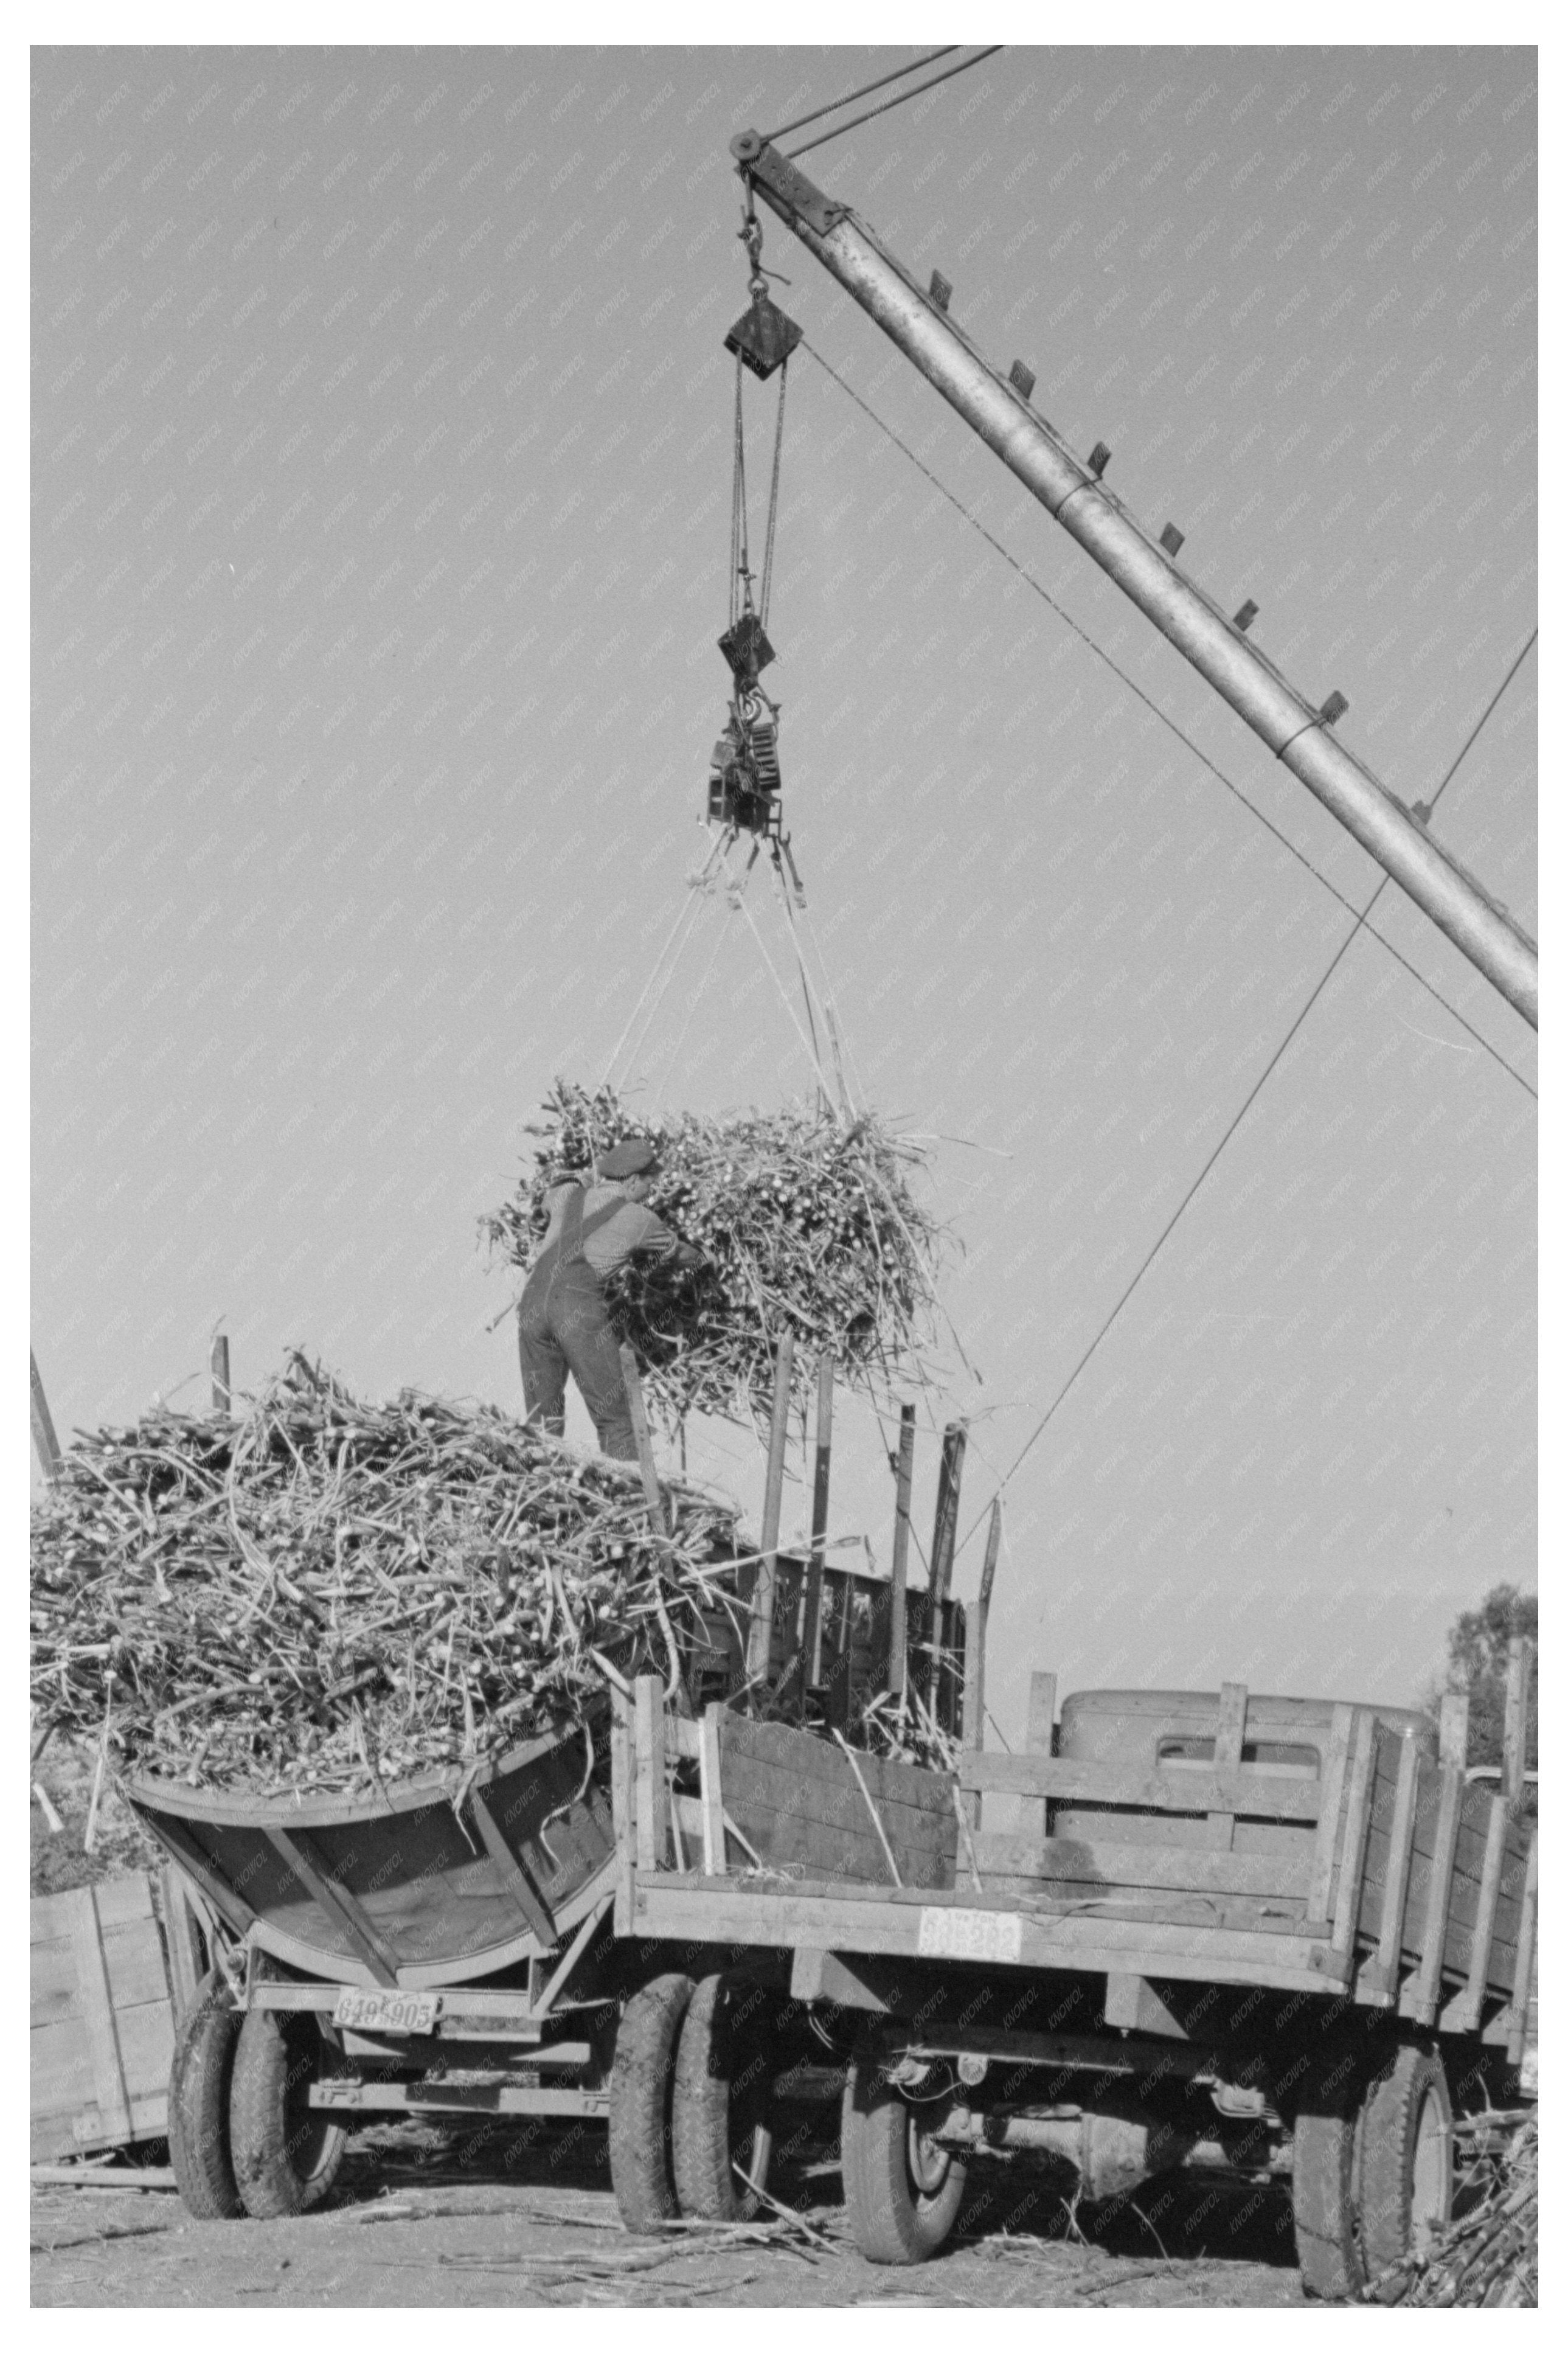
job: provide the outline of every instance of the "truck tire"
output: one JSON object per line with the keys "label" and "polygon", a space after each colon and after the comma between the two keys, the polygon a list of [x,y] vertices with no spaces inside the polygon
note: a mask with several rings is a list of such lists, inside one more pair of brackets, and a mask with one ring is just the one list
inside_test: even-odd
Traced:
{"label": "truck tire", "polygon": [[628,2232],[646,2233],[679,2212],[671,2167],[672,2108],[678,2039],[693,1991],[693,1979],[684,1973],[670,1972],[653,1978],[632,1997],[620,2021],[616,2042],[610,2099],[609,2149],[612,2184],[622,2221]]}
{"label": "truck tire", "polygon": [[1446,2074],[1439,2058],[1409,2043],[1402,2047],[1368,2093],[1362,2135],[1359,2201],[1366,2266],[1372,2279],[1429,2250],[1435,2236],[1450,2219],[1453,2188],[1454,2121]]}
{"label": "truck tire", "polygon": [[720,1973],[702,1978],[691,1998],[679,2035],[673,2097],[673,2171],[679,2211],[686,2217],[721,2221],[752,2221],[763,2208],[773,2143],[772,2114],[774,2063],[767,1996],[734,1974]]}
{"label": "truck tire", "polygon": [[931,2143],[921,2129],[921,2113],[888,2083],[874,2061],[858,2056],[850,2067],[843,2098],[841,2147],[845,2200],[856,2245],[868,2261],[886,2264],[912,2264],[928,2259],[939,2251],[953,2228],[964,2193],[966,2167],[963,2159]]}
{"label": "truck tire", "polygon": [[1291,2187],[1297,2252],[1305,2291],[1310,2296],[1331,2301],[1358,2294],[1367,2277],[1359,2210],[1359,2158],[1365,2071],[1344,2063],[1305,2095],[1295,2120]]}
{"label": "truck tire", "polygon": [[298,2215],[318,2206],[328,2195],[339,2170],[347,2139],[345,2128],[309,2104],[310,2086],[321,2075],[322,2037],[312,2012],[253,2010],[245,2015],[236,2049],[229,2107],[230,2139],[236,2181],[246,2212],[256,2220]]}
{"label": "truck tire", "polygon": [[176,2034],[168,2093],[168,2133],[172,2163],[184,2204],[195,2220],[235,2219],[244,2211],[233,2170],[228,2116],[232,2073],[241,2021],[222,1972],[211,1971],[201,1981]]}

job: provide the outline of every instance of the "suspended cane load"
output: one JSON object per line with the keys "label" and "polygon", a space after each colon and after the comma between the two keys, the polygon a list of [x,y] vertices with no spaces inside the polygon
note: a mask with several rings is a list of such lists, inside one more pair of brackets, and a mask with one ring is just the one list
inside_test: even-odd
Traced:
{"label": "suspended cane load", "polygon": [[658,1147],[658,1173],[648,1206],[704,1254],[705,1265],[683,1277],[630,1262],[604,1284],[613,1322],[641,1359],[648,1405],[669,1428],[693,1411],[761,1424],[770,1413],[778,1343],[787,1330],[795,1338],[795,1378],[803,1397],[824,1350],[847,1385],[869,1389],[925,1379],[921,1356],[933,1323],[939,1230],[910,1187],[924,1155],[871,1114],[841,1119],[816,1103],[711,1117],[687,1112],[664,1121],[636,1111],[613,1089],[557,1081],[530,1134],[540,1138],[532,1171],[524,1174],[513,1197],[481,1222],[491,1243],[525,1273],[537,1259],[547,1228],[546,1195],[567,1176],[588,1177],[595,1160],[625,1138],[646,1138]]}
{"label": "suspended cane load", "polygon": [[573,1452],[498,1411],[405,1393],[389,1404],[367,1405],[298,1355],[239,1420],[155,1410],[132,1428],[86,1434],[68,1452],[32,1522],[31,1683],[36,1734],[47,1724],[106,1741],[110,1766],[257,1793],[374,1794],[378,1784],[446,1767],[482,1764],[541,1728],[583,1723],[616,1672],[671,1673],[671,1645],[694,1630],[701,1605],[721,1606],[716,1569],[736,1549],[730,1511],[679,1482],[668,1486],[672,1535],[656,1546],[636,1472]]}

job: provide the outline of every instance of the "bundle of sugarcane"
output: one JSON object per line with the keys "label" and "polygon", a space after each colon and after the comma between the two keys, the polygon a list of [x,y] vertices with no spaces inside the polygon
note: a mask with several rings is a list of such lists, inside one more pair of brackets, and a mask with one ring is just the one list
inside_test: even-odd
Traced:
{"label": "bundle of sugarcane", "polygon": [[384,1779],[490,1757],[538,1729],[577,1722],[615,1675],[669,1671],[671,1652],[704,1605],[722,1607],[716,1567],[735,1550],[732,1514],[683,1483],[669,1488],[670,1535],[656,1545],[636,1470],[571,1451],[490,1408],[462,1408],[406,1393],[389,1405],[366,1405],[299,1356],[238,1420],[155,1411],[132,1429],[86,1434],[71,1448],[32,1522],[31,1685],[37,1727],[50,1724],[104,1741],[113,1766],[250,1790],[367,1791]]}
{"label": "bundle of sugarcane", "polygon": [[669,1427],[692,1411],[760,1422],[771,1409],[778,1343],[787,1331],[795,1339],[795,1388],[803,1398],[824,1351],[852,1388],[923,1378],[921,1356],[933,1312],[938,1229],[908,1182],[922,1155],[869,1113],[848,1122],[813,1103],[710,1118],[689,1113],[663,1121],[633,1112],[614,1090],[557,1082],[531,1133],[542,1140],[513,1198],[482,1221],[490,1241],[526,1271],[544,1242],[549,1190],[572,1175],[589,1180],[593,1163],[616,1143],[635,1136],[656,1144],[659,1165],[649,1205],[705,1257],[696,1274],[673,1280],[634,1261],[605,1285],[612,1318],[645,1364],[647,1400]]}
{"label": "bundle of sugarcane", "polygon": [[1460,2119],[1458,2129],[1467,2163],[1461,2168],[1462,2186],[1482,2193],[1424,2254],[1415,2256],[1371,2285],[1367,2297],[1385,2304],[1421,2307],[1531,2308],[1538,2304],[1539,2272],[1538,2126],[1533,2109]]}

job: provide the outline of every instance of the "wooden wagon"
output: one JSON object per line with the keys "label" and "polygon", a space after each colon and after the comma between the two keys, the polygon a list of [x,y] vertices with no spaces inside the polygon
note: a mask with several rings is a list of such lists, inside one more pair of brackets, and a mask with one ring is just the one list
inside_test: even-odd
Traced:
{"label": "wooden wagon", "polygon": [[[1028,1749],[1005,1757],[968,1749],[956,1777],[874,1761],[711,1706],[699,1724],[669,1716],[647,1682],[616,1730],[616,1929],[623,1937],[736,1948],[727,1981],[770,1986],[846,2042],[843,2167],[860,2246],[877,2260],[911,2261],[942,2243],[975,2155],[1031,2150],[1071,2160],[1091,2198],[1121,2193],[1155,2171],[1205,2165],[1257,2180],[1289,2177],[1303,2274],[1316,2293],[1344,2294],[1396,2260],[1449,2211],[1455,2109],[1504,2098],[1525,2051],[1534,1959],[1537,1871],[1535,1831],[1508,1798],[1468,1780],[1461,1752],[1411,1711],[1247,1694],[1087,1694],[1069,1698],[1055,1725],[1054,1680],[1036,1678]],[[733,2179],[754,2182],[759,2122],[750,2111],[731,2120]],[[704,2024],[704,2072],[757,2073],[742,2038],[725,2058]],[[681,2147],[681,2063],[675,2063],[675,2149]],[[984,1810],[1005,1799],[1016,1820],[993,1830]],[[705,2019],[732,1998],[697,1987]]]}
{"label": "wooden wagon", "polygon": [[[547,1728],[480,1769],[455,1767],[387,1787],[372,1798],[255,1798],[144,1777],[125,1782],[126,1797],[206,1907],[217,1962],[183,2022],[168,2082],[172,2153],[187,2203],[197,2216],[300,2211],[326,2196],[353,2123],[385,2113],[605,2117],[619,2019],[639,1972],[636,1957],[616,1943],[611,1915],[618,1862],[610,1771],[611,1705],[605,1698],[583,1723]],[[886,1669],[887,1610],[873,1579],[819,1570],[815,1676],[795,1673],[810,1563],[781,1554],[775,1565],[770,1682],[796,1720],[842,1728]],[[682,1707],[719,1701],[745,1685],[751,1592],[743,1564],[730,1596],[679,1634]],[[917,1593],[907,1599],[911,1650],[924,1659],[937,1716],[955,1723],[963,1686],[945,1645],[963,1651],[963,1612],[949,1601],[935,1620],[947,1643],[926,1641],[930,1605]]]}

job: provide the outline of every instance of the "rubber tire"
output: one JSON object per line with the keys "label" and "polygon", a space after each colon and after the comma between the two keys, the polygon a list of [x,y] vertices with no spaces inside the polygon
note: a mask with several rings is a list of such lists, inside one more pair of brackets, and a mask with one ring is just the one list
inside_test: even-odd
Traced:
{"label": "rubber tire", "polygon": [[256,2220],[299,2215],[319,2206],[331,2192],[348,2141],[346,2128],[308,2106],[309,2087],[321,2073],[322,2038],[313,2012],[254,2010],[246,2013],[236,2050],[229,2106],[230,2139],[236,2181],[246,2212]]}
{"label": "rubber tire", "polygon": [[[765,1993],[739,1976],[721,1972],[703,1978],[696,1988],[679,2033],[673,2100],[673,2170],[679,2211],[685,2217],[719,2221],[750,2221],[764,2210],[772,2143],[772,2093],[774,2070],[769,2008]],[[736,2179],[737,2162],[756,2186],[749,2189]]]}
{"label": "rubber tire", "polygon": [[881,2264],[911,2264],[928,2260],[942,2248],[955,2223],[964,2193],[967,2169],[964,2161],[948,2153],[940,2182],[922,2191],[911,2171],[910,2133],[916,2112],[884,2077],[875,2062],[858,2057],[850,2067],[843,2099],[841,2141],[844,2194],[855,2243],[866,2260]]}
{"label": "rubber tire", "polygon": [[1306,2294],[1324,2301],[1356,2295],[1367,2281],[1359,2204],[1361,2125],[1365,2081],[1364,2070],[1333,2071],[1340,2077],[1306,2094],[1295,2120],[1291,2189],[1298,2259]]}
{"label": "rubber tire", "polygon": [[[1368,2093],[1363,2126],[1358,2200],[1367,2270],[1373,2279],[1403,2264],[1410,2255],[1426,2252],[1433,2221],[1439,2230],[1451,2217],[1453,2190],[1454,2120],[1446,2073],[1439,2057],[1413,2044],[1403,2045]],[[1438,2190],[1439,2213],[1417,2220],[1413,2211],[1422,2118],[1436,2104],[1440,2180],[1426,2187]]]}
{"label": "rubber tire", "polygon": [[647,2233],[679,2213],[671,2165],[672,2113],[678,2042],[695,1984],[687,1973],[669,1972],[650,1980],[633,1996],[618,2023],[611,2085],[609,2149],[612,2184],[624,2227],[634,2234]]}
{"label": "rubber tire", "polygon": [[168,2135],[172,2164],[184,2206],[193,2218],[204,2221],[236,2218],[245,2211],[234,2174],[229,2138],[229,2101],[235,2053],[242,2023],[226,1979],[216,1969],[202,1978],[176,2035],[168,2091]]}

